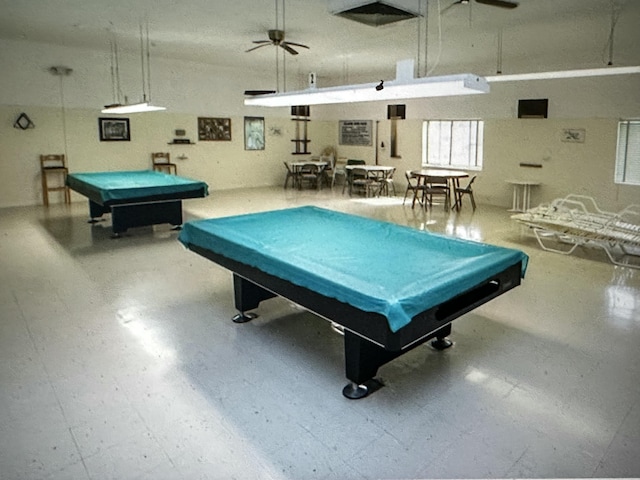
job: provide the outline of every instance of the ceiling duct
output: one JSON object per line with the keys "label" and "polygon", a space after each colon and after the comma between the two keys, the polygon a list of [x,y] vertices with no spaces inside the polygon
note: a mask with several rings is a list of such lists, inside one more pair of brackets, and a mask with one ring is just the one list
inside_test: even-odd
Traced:
{"label": "ceiling duct", "polygon": [[392,5],[387,2],[375,1],[342,10],[334,11],[333,14],[341,17],[371,26],[380,26],[418,17],[419,14],[400,7]]}

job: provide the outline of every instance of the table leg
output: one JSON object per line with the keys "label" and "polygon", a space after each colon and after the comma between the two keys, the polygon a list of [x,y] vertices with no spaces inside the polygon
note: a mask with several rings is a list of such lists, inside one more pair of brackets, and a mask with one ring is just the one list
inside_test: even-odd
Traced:
{"label": "table leg", "polygon": [[454,344],[446,338],[451,332],[451,324],[449,323],[405,349],[394,351],[388,350],[346,329],[344,331],[345,364],[346,376],[351,382],[344,387],[343,395],[350,399],[360,399],[381,388],[384,384],[375,378],[379,367],[432,339],[431,345],[438,350],[443,350]]}
{"label": "table leg", "polygon": [[453,189],[453,194],[455,202],[455,204],[450,208],[453,210],[459,211],[461,207],[462,198],[462,194],[458,194],[459,184],[459,178],[455,177],[451,179],[451,186]]}
{"label": "table leg", "polygon": [[526,211],[529,209],[530,203],[530,186],[526,183],[523,187],[523,210],[521,211]]}

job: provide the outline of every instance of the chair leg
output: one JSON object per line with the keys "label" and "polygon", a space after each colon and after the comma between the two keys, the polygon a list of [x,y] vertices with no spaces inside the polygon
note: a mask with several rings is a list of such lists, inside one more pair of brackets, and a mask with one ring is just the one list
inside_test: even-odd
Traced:
{"label": "chair leg", "polygon": [[403,200],[403,204],[404,206],[409,190],[411,189],[407,188],[405,192],[405,194]]}
{"label": "chair leg", "polygon": [[42,184],[43,202],[44,206],[48,206],[49,205],[48,198],[48,187],[46,173],[43,169],[42,171]]}
{"label": "chair leg", "polygon": [[472,205],[473,211],[477,210],[476,209],[476,203],[474,197],[473,192],[470,192],[469,194]]}

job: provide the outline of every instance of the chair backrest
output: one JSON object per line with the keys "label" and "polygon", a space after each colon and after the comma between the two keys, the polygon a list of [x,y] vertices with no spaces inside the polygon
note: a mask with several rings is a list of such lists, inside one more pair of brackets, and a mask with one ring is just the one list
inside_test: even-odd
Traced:
{"label": "chair backrest", "polygon": [[320,161],[327,162],[327,166],[325,168],[326,170],[330,170],[334,168],[335,164],[335,157],[332,155],[324,155],[320,157]]}
{"label": "chair backrest", "polygon": [[472,185],[476,179],[477,175],[473,175],[465,189],[465,190],[470,191],[471,191],[471,189]]}
{"label": "chair backrest", "polygon": [[353,181],[364,180],[368,179],[368,173],[366,169],[357,168],[353,168],[352,170],[351,168],[351,177]]}
{"label": "chair backrest", "polygon": [[299,173],[305,175],[315,175],[319,173],[319,169],[318,165],[312,164],[305,164],[300,167]]}
{"label": "chair backrest", "polygon": [[388,181],[392,181],[393,179],[394,174],[395,174],[396,169],[394,166],[394,168],[386,173],[385,179]]}
{"label": "chair backrest", "polygon": [[428,176],[425,183],[431,187],[446,188],[448,188],[448,181],[446,177]]}
{"label": "chair backrest", "polygon": [[48,154],[44,155],[40,155],[40,161],[42,169],[47,169],[66,168],[66,158],[64,154]]}
{"label": "chair backrest", "polygon": [[367,163],[363,160],[357,159],[348,159],[347,161],[347,165],[364,165]]}
{"label": "chair backrest", "polygon": [[167,152],[154,152],[156,153],[151,153],[152,161],[153,165],[162,164],[166,164],[170,163],[170,154]]}
{"label": "chair backrest", "polygon": [[286,161],[283,161],[283,163],[289,174],[293,174],[293,173],[289,165]]}
{"label": "chair backrest", "polygon": [[405,173],[405,177],[409,186],[415,187],[417,183],[417,176],[410,170],[406,170]]}

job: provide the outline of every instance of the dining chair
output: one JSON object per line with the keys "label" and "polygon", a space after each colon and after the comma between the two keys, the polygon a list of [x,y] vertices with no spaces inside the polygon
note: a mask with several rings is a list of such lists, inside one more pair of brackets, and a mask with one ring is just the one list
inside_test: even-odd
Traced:
{"label": "dining chair", "polygon": [[283,161],[285,167],[287,171],[283,189],[286,189],[288,185],[289,181],[291,181],[291,184],[294,189],[297,186],[296,173],[294,172],[286,161]]}
{"label": "dining chair", "polygon": [[312,187],[319,189],[321,188],[322,178],[322,169],[318,165],[310,164],[306,164],[301,167],[296,176],[298,184],[298,188],[301,188],[306,185]]}
{"label": "dining chair", "polygon": [[323,183],[329,186],[330,181],[333,182],[333,174],[335,163],[335,157],[332,155],[321,155],[318,159],[322,162],[326,162],[326,166],[323,167],[322,175],[322,179]]}
{"label": "dining chair", "polygon": [[350,197],[354,192],[359,193],[363,193],[367,198],[379,194],[381,184],[374,172],[369,172],[364,169],[355,168],[351,170],[351,177],[349,193]]}
{"label": "dining chair", "polygon": [[[365,170],[359,170],[357,173],[353,171],[356,169],[347,170],[346,181],[344,186],[343,184],[343,194],[345,189],[348,184],[349,191],[349,195],[353,194],[352,193],[353,181],[358,180],[366,179],[367,175]],[[347,165],[364,165],[367,163],[363,160],[357,159],[347,159]]]}
{"label": "dining chair", "polygon": [[333,166],[332,178],[331,187],[335,186],[336,176],[343,176],[343,193],[344,191],[344,185],[346,184],[347,172],[346,168],[347,163],[347,159],[343,157],[339,157],[335,162]]}
{"label": "dining chair", "polygon": [[387,172],[380,181],[381,183],[381,188],[380,193],[383,193],[389,196],[389,191],[390,193],[389,186],[393,192],[393,196],[396,197],[396,192],[394,183],[393,179],[394,173],[395,175],[396,168],[394,168]]}
{"label": "dining chair", "polygon": [[405,171],[405,177],[407,182],[407,186],[403,200],[403,206],[410,191],[413,193],[412,208],[414,208],[416,200],[422,205],[424,198],[424,193],[426,186],[420,183],[418,177],[409,170]]}
{"label": "dining chair", "polygon": [[156,152],[151,154],[153,170],[177,175],[177,166],[175,163],[171,163],[170,157],[170,153],[166,152]]}
{"label": "dining chair", "polygon": [[474,197],[472,186],[476,179],[477,175],[473,175],[468,184],[464,187],[459,187],[455,188],[455,197],[456,203],[453,208],[459,209],[462,205],[462,200],[464,195],[468,195],[470,199],[472,206],[474,212],[476,209],[476,203]]}
{"label": "dining chair", "polygon": [[444,206],[445,210],[448,210],[450,205],[450,190],[448,180],[446,177],[440,177],[430,176],[425,179],[426,187],[424,191],[425,200],[425,207],[433,207],[433,200],[434,196],[444,197]]}

